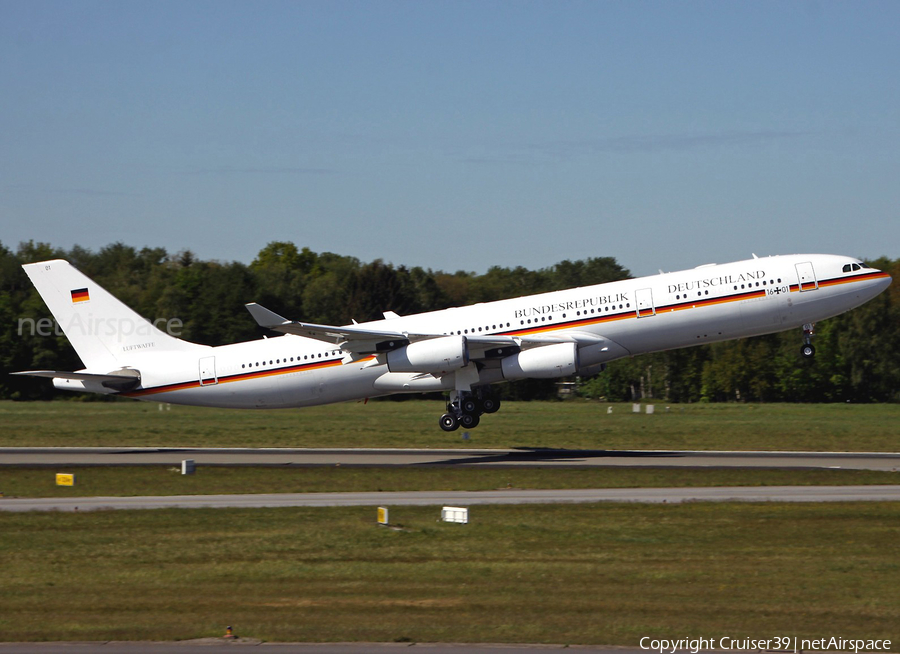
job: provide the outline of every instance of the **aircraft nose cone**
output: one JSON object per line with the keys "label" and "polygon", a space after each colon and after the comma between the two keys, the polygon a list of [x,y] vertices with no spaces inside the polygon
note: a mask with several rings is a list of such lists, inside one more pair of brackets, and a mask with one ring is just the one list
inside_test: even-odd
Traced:
{"label": "aircraft nose cone", "polygon": [[873,297],[879,294],[889,287],[893,280],[890,274],[882,271],[878,271],[877,276],[873,281],[872,285],[875,290]]}

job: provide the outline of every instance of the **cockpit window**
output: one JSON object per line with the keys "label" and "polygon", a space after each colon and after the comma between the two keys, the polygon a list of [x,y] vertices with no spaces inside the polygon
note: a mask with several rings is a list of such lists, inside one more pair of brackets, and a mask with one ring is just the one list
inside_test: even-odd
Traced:
{"label": "cockpit window", "polygon": [[860,270],[860,265],[855,263],[851,265],[853,266],[852,267],[853,271],[857,271]]}
{"label": "cockpit window", "polygon": [[846,273],[851,271],[851,264],[845,264],[842,268],[842,272]]}

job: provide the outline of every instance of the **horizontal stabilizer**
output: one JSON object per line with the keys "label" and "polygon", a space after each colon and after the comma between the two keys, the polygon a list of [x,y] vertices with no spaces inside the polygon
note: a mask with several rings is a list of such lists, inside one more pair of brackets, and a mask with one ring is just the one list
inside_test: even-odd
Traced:
{"label": "horizontal stabilizer", "polygon": [[64,379],[86,382],[92,382],[99,383],[105,387],[120,390],[126,390],[138,386],[141,379],[139,370],[123,369],[122,371],[106,374],[45,370],[15,372],[10,374],[17,375]]}

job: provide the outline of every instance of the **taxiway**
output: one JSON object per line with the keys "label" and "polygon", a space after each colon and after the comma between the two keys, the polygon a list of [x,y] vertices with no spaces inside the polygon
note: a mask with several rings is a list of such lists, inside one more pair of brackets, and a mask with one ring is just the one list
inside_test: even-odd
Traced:
{"label": "taxiway", "polygon": [[787,502],[900,501],[900,485],[857,485],[853,486],[798,486],[586,489],[562,490],[534,490],[508,489],[489,491],[328,492],[310,493],[167,496],[44,498],[0,498],[0,511],[22,512],[29,511],[75,511],[178,508],[265,508],[282,507],[401,506],[513,504],[584,503],[608,502],[661,503],[674,504],[699,501]]}

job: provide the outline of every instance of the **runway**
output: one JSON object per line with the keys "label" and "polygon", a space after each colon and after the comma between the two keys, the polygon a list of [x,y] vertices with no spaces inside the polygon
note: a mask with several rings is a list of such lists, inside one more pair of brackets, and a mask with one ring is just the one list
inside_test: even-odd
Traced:
{"label": "runway", "polygon": [[842,469],[889,471],[900,471],[900,453],[836,452],[828,453],[806,452],[620,450],[525,449],[367,449],[265,448],[253,449],[231,448],[112,448],[108,447],[38,448],[7,448],[0,448],[0,466],[43,466],[78,465],[101,466],[159,465],[176,466],[186,459],[194,460],[197,465],[216,466],[419,466],[459,466],[482,467],[505,466],[554,467],[648,467]]}
{"label": "runway", "polygon": [[688,502],[813,502],[882,501],[900,501],[900,485],[859,485],[852,486],[695,487],[691,488],[634,488],[551,490],[437,491],[305,493],[171,496],[40,498],[16,499],[0,498],[0,511],[18,512],[39,511],[77,511],[182,508],[259,508],[298,507],[377,506],[417,506],[510,504],[586,503],[609,502],[675,504]]}

